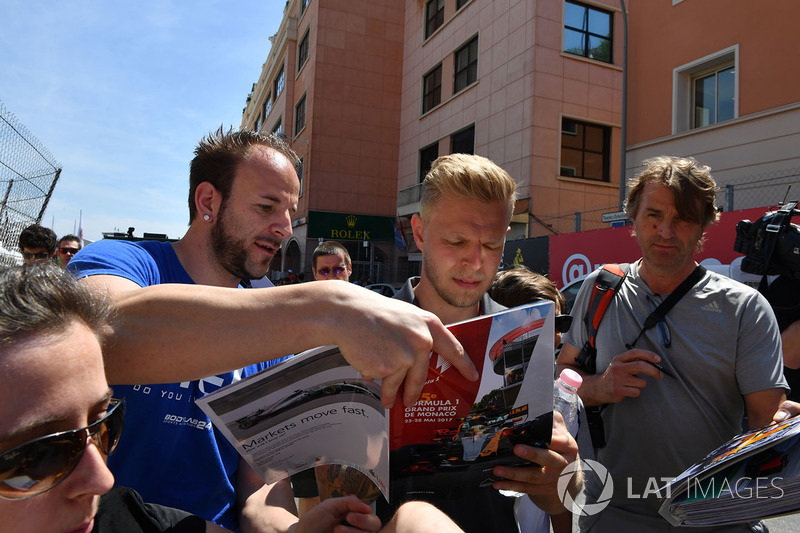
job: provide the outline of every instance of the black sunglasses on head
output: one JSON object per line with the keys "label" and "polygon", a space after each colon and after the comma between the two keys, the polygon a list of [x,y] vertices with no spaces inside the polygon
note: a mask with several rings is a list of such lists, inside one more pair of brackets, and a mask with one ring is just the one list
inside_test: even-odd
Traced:
{"label": "black sunglasses on head", "polygon": [[556,331],[562,333],[566,333],[570,329],[572,322],[573,317],[570,315],[555,315],[555,321],[554,326]]}
{"label": "black sunglasses on head", "polygon": [[35,496],[55,487],[73,472],[83,457],[89,438],[105,455],[111,455],[118,443],[124,423],[124,401],[112,399],[106,413],[102,418],[83,428],[52,434],[35,439],[0,453],[0,500],[22,500]]}

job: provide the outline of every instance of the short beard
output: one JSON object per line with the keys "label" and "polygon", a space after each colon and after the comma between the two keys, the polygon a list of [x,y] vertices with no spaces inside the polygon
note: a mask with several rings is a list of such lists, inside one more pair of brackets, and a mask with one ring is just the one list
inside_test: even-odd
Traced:
{"label": "short beard", "polygon": [[460,308],[468,308],[473,306],[482,300],[483,295],[485,291],[480,292],[476,295],[453,293],[447,291],[439,284],[436,269],[432,265],[430,261],[425,261],[423,255],[423,269],[428,280],[435,291],[444,302],[453,307]]}
{"label": "short beard", "polygon": [[214,255],[219,264],[233,276],[242,280],[259,279],[264,276],[255,276],[247,270],[247,252],[242,241],[235,238],[229,231],[226,214],[225,203],[224,201],[220,204],[220,209],[217,221],[211,229],[211,244]]}

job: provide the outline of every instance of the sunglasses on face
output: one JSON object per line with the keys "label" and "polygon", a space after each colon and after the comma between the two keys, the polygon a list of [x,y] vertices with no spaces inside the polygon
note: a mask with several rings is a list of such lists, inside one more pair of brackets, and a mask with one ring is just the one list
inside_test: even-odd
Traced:
{"label": "sunglasses on face", "polygon": [[566,333],[570,329],[572,322],[573,317],[570,315],[565,315],[555,315],[555,322],[554,326],[556,331],[560,333]]}
{"label": "sunglasses on face", "polygon": [[72,254],[72,255],[76,254],[79,250],[78,248],[67,248],[63,247],[59,249],[59,250],[61,254]]}
{"label": "sunglasses on face", "polygon": [[24,259],[29,261],[34,259],[39,260],[48,259],[51,255],[47,252],[39,252],[35,253],[24,251],[22,253]]}
{"label": "sunglasses on face", "polygon": [[346,271],[346,267],[341,266],[337,266],[332,268],[326,267],[321,268],[316,271],[321,275],[327,277],[332,273],[337,276],[342,274]]}
{"label": "sunglasses on face", "polygon": [[119,440],[124,423],[124,401],[112,399],[105,415],[100,419],[84,428],[52,434],[29,441],[4,452],[0,453],[0,500],[22,500],[35,496],[53,488],[69,476],[75,469],[83,457],[89,439],[106,455],[110,455],[114,450]]}

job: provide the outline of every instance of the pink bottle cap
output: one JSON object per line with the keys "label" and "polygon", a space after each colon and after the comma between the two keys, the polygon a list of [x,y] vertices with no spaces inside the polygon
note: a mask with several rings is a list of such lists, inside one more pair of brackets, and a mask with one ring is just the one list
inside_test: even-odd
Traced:
{"label": "pink bottle cap", "polygon": [[576,389],[580,387],[582,383],[582,376],[575,371],[571,369],[564,369],[560,375],[560,379],[567,385]]}

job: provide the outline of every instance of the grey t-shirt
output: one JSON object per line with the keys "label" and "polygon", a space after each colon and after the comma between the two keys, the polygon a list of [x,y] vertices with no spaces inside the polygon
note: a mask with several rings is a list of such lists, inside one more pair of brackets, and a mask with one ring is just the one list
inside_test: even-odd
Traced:
{"label": "grey t-shirt", "polygon": [[[637,531],[646,531],[645,524],[651,523],[656,531],[667,523],[657,514],[662,495],[654,492],[695,462],[742,430],[742,420],[745,413],[743,395],[762,390],[787,386],[783,375],[780,338],[776,321],[768,302],[754,289],[712,272],[708,272],[667,314],[664,325],[651,328],[637,341],[636,348],[657,352],[662,358],[662,365],[676,377],[665,376],[660,381],[646,376],[647,384],[638,398],[629,398],[604,408],[603,415],[607,445],[597,452],[597,460],[608,469],[615,484],[610,508],[586,520],[600,525],[607,519],[635,522]],[[607,309],[597,333],[597,374],[604,372],[614,357],[626,351],[626,343],[631,343],[639,333],[646,318],[667,295],[655,295],[638,274],[638,263],[633,263],[627,278]],[[572,312],[575,319],[563,342],[581,348],[587,339],[584,317],[596,276],[596,271],[584,282]],[[602,489],[596,476],[589,476],[586,485],[587,501],[595,502]]]}

